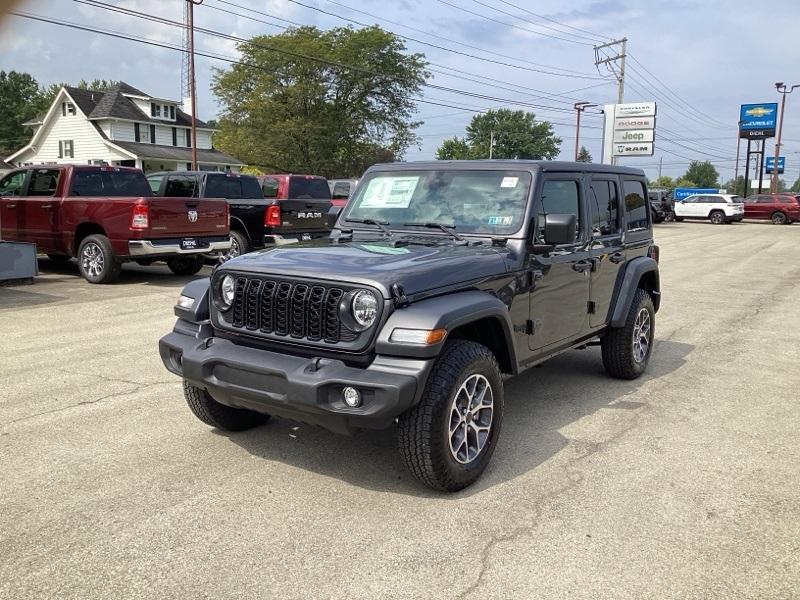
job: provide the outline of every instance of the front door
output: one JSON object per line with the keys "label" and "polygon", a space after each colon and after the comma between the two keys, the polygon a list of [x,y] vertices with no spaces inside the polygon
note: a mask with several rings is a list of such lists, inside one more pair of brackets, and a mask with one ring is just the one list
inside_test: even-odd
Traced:
{"label": "front door", "polygon": [[622,243],[622,226],[620,216],[620,198],[619,181],[617,177],[606,175],[594,175],[591,180],[589,192],[589,212],[592,219],[590,256],[593,263],[590,280],[589,321],[591,327],[598,327],[606,324],[611,305],[611,301],[619,272],[626,259]]}
{"label": "front door", "polygon": [[57,169],[35,168],[30,171],[30,177],[24,202],[24,212],[27,231],[27,241],[34,242],[37,246],[37,250],[44,252],[56,250],[56,238],[58,227],[59,204],[56,197],[61,171]]}
{"label": "front door", "polygon": [[589,297],[591,261],[587,245],[587,212],[585,208],[583,176],[579,175],[553,175],[544,176],[541,193],[535,207],[536,221],[534,236],[534,244],[545,244],[544,223],[547,214],[575,214],[577,219],[577,229],[574,243],[557,246],[547,253],[532,255],[531,268],[535,276],[534,286],[530,296],[530,319],[533,325],[529,341],[529,349],[537,351],[561,345],[581,335],[587,327],[587,308]]}
{"label": "front door", "polygon": [[0,239],[11,241],[25,241],[22,236],[20,215],[22,211],[23,204],[20,197],[23,192],[27,172],[23,170],[10,173],[0,180]]}

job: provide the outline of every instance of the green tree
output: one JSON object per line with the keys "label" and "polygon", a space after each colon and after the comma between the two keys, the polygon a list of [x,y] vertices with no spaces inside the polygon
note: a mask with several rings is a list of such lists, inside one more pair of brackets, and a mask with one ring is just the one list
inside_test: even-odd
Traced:
{"label": "green tree", "polygon": [[408,53],[398,36],[374,26],[360,29],[338,28],[322,31],[314,27],[293,28],[274,36],[259,36],[237,45],[243,59],[230,68],[216,71],[212,89],[222,107],[214,146],[249,163],[272,170],[316,173],[329,177],[358,176],[372,163],[400,156],[419,139],[413,131],[420,124],[412,119],[416,109],[414,97],[419,94],[427,75],[424,55]]}
{"label": "green tree", "polygon": [[583,146],[581,146],[578,153],[577,157],[577,161],[581,162],[592,163],[592,157],[588,149]]}
{"label": "green tree", "polygon": [[4,158],[26,144],[30,139],[31,131],[22,124],[32,119],[46,107],[44,103],[39,85],[35,78],[29,74],[15,71],[0,71],[0,159]]}
{"label": "green tree", "polygon": [[435,153],[438,160],[463,160],[473,158],[470,146],[464,138],[453,137],[453,138],[444,140]]}
{"label": "green tree", "polygon": [[61,88],[65,86],[76,87],[82,89],[99,91],[107,89],[119,83],[113,80],[97,79],[88,82],[82,78],[76,85],[64,82],[51,84],[42,90],[41,95],[45,110],[51,105]]}
{"label": "green tree", "polygon": [[715,167],[708,161],[692,161],[683,178],[695,182],[697,187],[706,188],[711,188],[718,187],[719,174]]}
{"label": "green tree", "polygon": [[695,182],[683,176],[679,178],[675,181],[675,188],[693,188],[702,187]]}
{"label": "green tree", "polygon": [[745,196],[745,184],[744,177],[745,176],[741,175],[736,178],[735,182],[733,178],[724,183],[721,187],[725,188],[728,193],[743,196]]}
{"label": "green tree", "polygon": [[800,177],[798,177],[798,178],[791,187],[789,191],[800,193]]}
{"label": "green tree", "polygon": [[671,190],[676,187],[675,182],[671,177],[664,175],[660,176],[649,184],[651,188],[662,188],[667,190]]}

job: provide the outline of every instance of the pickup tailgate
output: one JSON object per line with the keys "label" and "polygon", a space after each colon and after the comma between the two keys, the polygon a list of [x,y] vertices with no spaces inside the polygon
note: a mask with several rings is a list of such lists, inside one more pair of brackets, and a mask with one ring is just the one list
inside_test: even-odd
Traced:
{"label": "pickup tailgate", "polygon": [[223,199],[206,199],[171,197],[157,197],[148,199],[149,211],[149,229],[153,237],[166,238],[193,236],[223,236],[228,234],[229,227],[228,216],[228,202]]}
{"label": "pickup tailgate", "polygon": [[322,231],[329,230],[327,215],[331,207],[331,201],[326,199],[280,199],[275,202],[280,208],[280,224],[272,228],[273,233],[284,234]]}

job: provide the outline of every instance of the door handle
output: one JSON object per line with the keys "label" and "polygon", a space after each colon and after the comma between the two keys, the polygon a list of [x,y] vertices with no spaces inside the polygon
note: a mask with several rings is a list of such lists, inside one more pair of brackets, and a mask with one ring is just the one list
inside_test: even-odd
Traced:
{"label": "door handle", "polygon": [[7,208],[11,209],[16,208],[16,204],[10,204],[6,205],[7,207]]}
{"label": "door handle", "polygon": [[624,254],[620,253],[621,252],[616,252],[610,256],[610,261],[615,264],[618,264],[625,261],[626,260]]}
{"label": "door handle", "polygon": [[51,204],[47,204],[45,205],[41,205],[41,209],[45,210],[48,209],[52,208],[52,206]]}
{"label": "door handle", "polygon": [[592,266],[592,262],[584,259],[574,263],[572,266],[572,269],[578,272],[585,272],[591,270]]}

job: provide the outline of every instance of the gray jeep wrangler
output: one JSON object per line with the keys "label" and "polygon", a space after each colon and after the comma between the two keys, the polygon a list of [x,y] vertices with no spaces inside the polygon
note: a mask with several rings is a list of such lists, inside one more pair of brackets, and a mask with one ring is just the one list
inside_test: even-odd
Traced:
{"label": "gray jeep wrangler", "polygon": [[646,180],[642,170],[581,163],[538,161],[456,161],[375,165],[368,170],[336,222],[331,238],[243,255],[218,266],[209,279],[194,280],[185,287],[175,309],[177,324],[160,342],[160,354],[167,369],[183,378],[186,401],[198,419],[216,428],[235,431],[256,427],[274,414],[347,434],[359,428],[387,428],[397,424],[400,454],[413,476],[432,488],[453,492],[472,484],[485,469],[497,445],[503,424],[503,379],[571,349],[599,343],[606,372],[615,377],[634,379],[645,371],[653,347],[654,321],[660,299],[657,246],[653,244]]}

